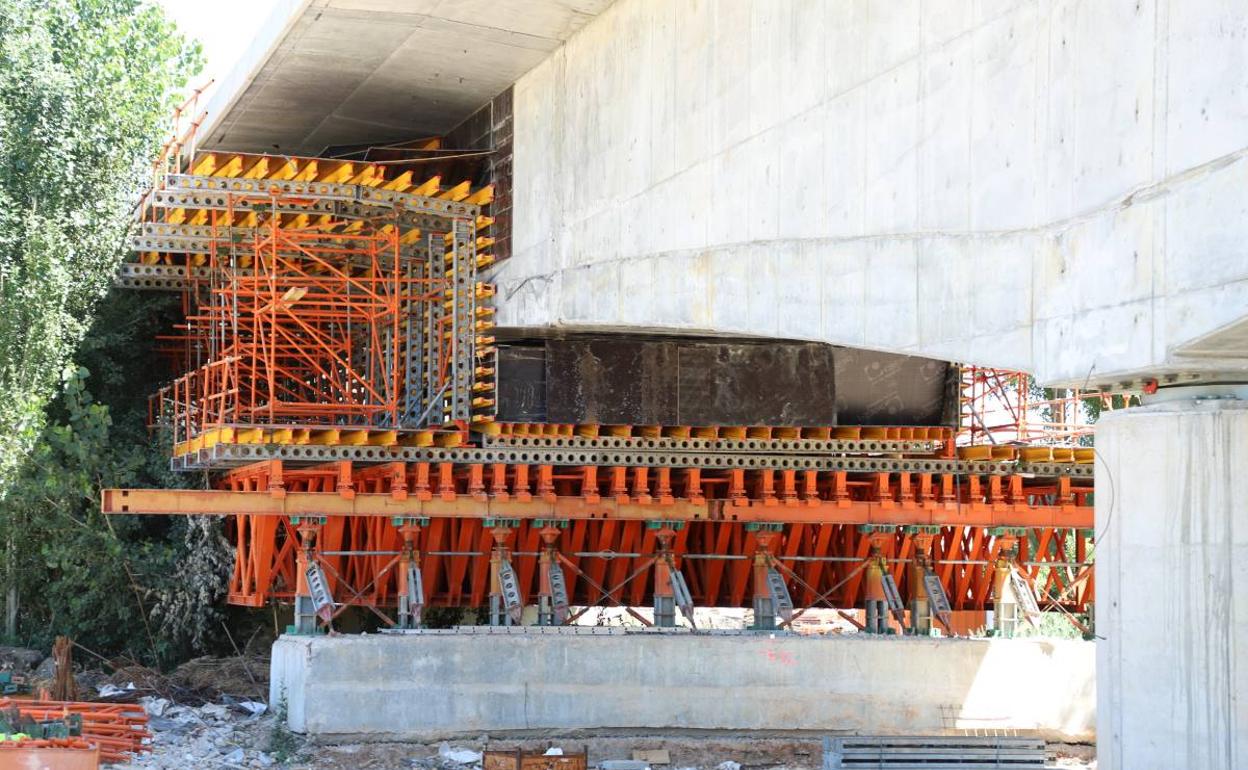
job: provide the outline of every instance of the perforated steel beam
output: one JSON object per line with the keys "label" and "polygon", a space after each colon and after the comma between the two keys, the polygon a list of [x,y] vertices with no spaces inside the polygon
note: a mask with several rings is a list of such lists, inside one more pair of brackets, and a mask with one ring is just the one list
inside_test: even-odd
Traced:
{"label": "perforated steel beam", "polygon": [[487,499],[465,494],[422,501],[411,495],[399,500],[394,494],[357,493],[347,496],[333,492],[246,492],[215,490],[172,490],[108,489],[103,491],[101,507],[105,514],[325,516],[400,518],[609,519],[637,521],[716,521],[845,524],[896,526],[1048,527],[1092,528],[1092,510],[1086,507],[1014,504],[954,503],[932,503],[904,506],[888,501],[806,501],[794,506],[750,500],[737,504],[722,500],[690,501],[681,499],[668,503],[623,503],[612,500],[589,502],[579,497],[527,501]]}

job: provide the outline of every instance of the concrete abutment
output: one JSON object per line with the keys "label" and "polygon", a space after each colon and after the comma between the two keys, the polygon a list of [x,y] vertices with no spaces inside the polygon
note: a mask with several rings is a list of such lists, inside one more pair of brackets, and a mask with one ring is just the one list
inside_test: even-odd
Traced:
{"label": "concrete abutment", "polygon": [[628,729],[653,730],[815,731],[844,734],[934,734],[971,729],[1035,731],[1051,740],[1086,741],[1094,739],[1094,652],[1091,644],[1083,641],[812,637],[778,634],[725,634],[502,631],[483,630],[344,637],[282,637],[272,649],[272,702],[285,701],[290,729],[319,736],[432,740],[455,736],[538,731],[546,733]]}

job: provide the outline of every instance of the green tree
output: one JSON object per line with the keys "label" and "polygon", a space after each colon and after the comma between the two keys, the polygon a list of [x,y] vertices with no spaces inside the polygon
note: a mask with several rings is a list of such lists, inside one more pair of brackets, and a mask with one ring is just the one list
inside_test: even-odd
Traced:
{"label": "green tree", "polygon": [[26,515],[14,500],[13,485],[41,435],[47,407],[123,253],[132,214],[177,94],[200,60],[197,48],[185,44],[157,8],[139,0],[0,0],[0,534],[4,551],[11,624],[16,557],[14,538]]}
{"label": "green tree", "polygon": [[105,292],[123,252],[132,214],[175,98],[198,59],[198,51],[185,45],[158,9],[135,0],[0,0],[0,437],[0,500],[11,476],[39,433],[44,407],[54,391],[61,372],[89,324],[95,304]]}
{"label": "green tree", "polygon": [[168,446],[145,430],[147,392],[164,364],[149,342],[177,316],[176,296],[118,291],[101,304],[97,321],[87,334],[57,396],[48,406],[46,423],[28,458],[12,481],[8,496],[17,588],[23,601],[15,641],[45,648],[56,634],[70,634],[92,649],[105,654],[127,651],[134,657],[160,664],[213,647],[222,617],[218,606],[232,563],[228,544],[221,539],[220,522],[205,518],[104,517],[98,508],[100,489],[112,486],[170,487],[197,481],[168,469]]}

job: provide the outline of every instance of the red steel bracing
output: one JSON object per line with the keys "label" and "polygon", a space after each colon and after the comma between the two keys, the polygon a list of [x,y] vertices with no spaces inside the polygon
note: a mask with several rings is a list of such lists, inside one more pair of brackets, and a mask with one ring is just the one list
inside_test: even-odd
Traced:
{"label": "red steel bracing", "polygon": [[[1010,528],[1019,535],[1019,559],[1040,596],[1069,611],[1083,611],[1092,600],[1094,588],[1088,563],[1090,487],[1071,487],[1068,479],[1042,483],[1010,476],[1001,484],[959,484],[949,489],[926,474],[856,474],[820,471],[806,488],[784,479],[786,472],[699,471],[697,488],[702,495],[723,497],[738,483],[747,496],[775,495],[774,521],[784,526],[771,551],[783,567],[795,604],[808,607],[825,601],[839,607],[857,607],[865,590],[858,566],[868,554],[870,535],[855,524],[799,520],[812,500],[876,501],[896,506],[901,517],[907,507],[952,503],[969,512],[990,507],[1023,506],[1038,511],[1059,510],[1070,516],[1071,526]],[[492,494],[541,496],[542,479],[549,479],[549,496],[612,495],[611,482],[585,483],[613,477],[612,468],[553,468],[541,466],[472,467],[450,469],[420,463],[373,466],[355,470],[346,462],[309,469],[282,469],[280,463],[263,462],[227,473],[225,488],[241,491],[321,492],[332,495],[393,492],[397,480],[405,494],[462,497],[485,486]],[[656,530],[643,521],[573,519],[566,522],[556,544],[573,568],[567,573],[572,602],[646,605],[653,590],[651,570],[641,569],[656,551]],[[393,522],[387,518],[330,516],[321,528],[316,549],[336,602],[378,608],[395,605],[398,587],[398,553],[403,540]],[[757,551],[756,533],[746,521],[684,521],[673,543],[673,551],[697,603],[703,606],[749,606],[754,592],[751,556]],[[480,606],[488,599],[492,534],[482,517],[433,517],[422,530],[417,545],[429,605]],[[295,585],[296,536],[288,518],[245,514],[232,518],[237,559],[230,590],[230,603],[259,607],[270,599],[291,600]],[[954,610],[981,610],[990,605],[991,574],[987,563],[999,556],[998,535],[986,527],[942,526],[932,535],[930,555]],[[510,539],[513,561],[526,599],[534,600],[538,590],[539,525],[520,519]],[[890,527],[885,553],[903,596],[913,593],[906,564],[915,557],[916,527]],[[682,470],[669,474],[647,473],[644,492],[654,500],[664,482],[674,510],[693,493]],[[631,483],[626,492],[635,500],[640,490]]]}

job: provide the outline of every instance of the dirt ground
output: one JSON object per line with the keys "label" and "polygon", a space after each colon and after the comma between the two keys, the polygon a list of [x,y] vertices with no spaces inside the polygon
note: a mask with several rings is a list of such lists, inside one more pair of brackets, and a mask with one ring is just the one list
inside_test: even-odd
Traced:
{"label": "dirt ground", "polygon": [[[591,767],[604,760],[631,759],[635,750],[667,750],[671,763],[654,766],[654,770],[815,770],[821,766],[821,745],[818,737],[796,737],[707,735],[685,736],[631,735],[557,736],[521,739],[486,735],[445,744],[439,742],[339,743],[312,741],[284,730],[274,715],[252,717],[217,706],[189,707],[171,705],[151,719],[154,737],[152,753],[115,767],[127,769],[195,768],[322,770],[477,770],[479,764],[461,764],[444,755],[450,750],[545,750],[553,746],[570,753],[588,749]],[[1095,769],[1094,748],[1053,744],[1055,767]]]}

